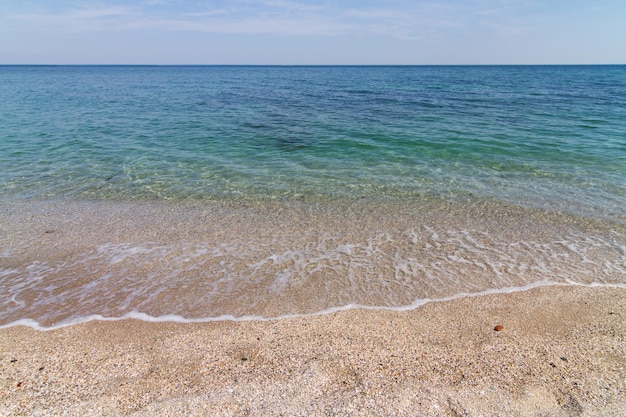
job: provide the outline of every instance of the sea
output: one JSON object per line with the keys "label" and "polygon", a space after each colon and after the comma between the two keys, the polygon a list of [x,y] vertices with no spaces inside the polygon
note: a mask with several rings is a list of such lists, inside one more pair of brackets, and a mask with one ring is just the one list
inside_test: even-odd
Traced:
{"label": "sea", "polygon": [[555,285],[626,287],[626,65],[591,66],[0,66],[0,328],[19,324],[46,330],[85,321],[133,318],[152,321],[268,320],[328,313],[353,308],[408,310],[428,302]]}

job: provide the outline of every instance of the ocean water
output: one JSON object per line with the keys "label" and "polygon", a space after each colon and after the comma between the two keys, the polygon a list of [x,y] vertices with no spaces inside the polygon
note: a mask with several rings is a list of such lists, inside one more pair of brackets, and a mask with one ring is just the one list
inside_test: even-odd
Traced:
{"label": "ocean water", "polygon": [[428,301],[489,292],[510,291],[541,285],[626,285],[626,66],[289,67],[0,66],[0,294],[0,326],[21,323],[49,327],[95,318],[141,317],[145,319],[198,320],[281,317],[328,312],[348,307],[410,309]]}

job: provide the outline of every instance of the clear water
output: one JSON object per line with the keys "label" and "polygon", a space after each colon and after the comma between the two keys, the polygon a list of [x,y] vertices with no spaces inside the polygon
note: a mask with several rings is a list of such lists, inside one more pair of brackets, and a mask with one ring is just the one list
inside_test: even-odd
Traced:
{"label": "clear water", "polygon": [[[0,291],[11,296],[0,308],[0,325],[28,318],[47,325],[99,314],[110,318],[139,313],[195,319],[248,315],[266,317],[313,313],[354,304],[395,308],[419,304],[422,300],[546,283],[626,284],[626,66],[346,67],[40,67],[0,66],[0,202],[1,206]],[[119,269],[118,256],[126,259],[127,267]],[[171,291],[166,301],[156,295]]]}

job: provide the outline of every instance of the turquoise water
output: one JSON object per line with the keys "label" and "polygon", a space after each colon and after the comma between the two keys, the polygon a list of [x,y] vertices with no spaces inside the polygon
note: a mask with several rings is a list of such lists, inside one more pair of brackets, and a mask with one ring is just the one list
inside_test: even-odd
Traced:
{"label": "turquoise water", "polygon": [[356,307],[406,309],[429,301],[494,292],[516,291],[541,285],[606,285],[626,288],[626,66],[330,67],[286,67],[0,66],[0,294],[0,326],[19,324],[50,327],[97,318],[135,317],[148,320],[262,319],[321,313]]}
{"label": "turquoise water", "polygon": [[308,198],[326,200],[349,198],[413,198],[423,194],[458,198],[469,194],[523,205],[622,220],[626,218],[626,66],[396,67],[0,67],[0,193],[3,199],[83,199],[144,200]]}

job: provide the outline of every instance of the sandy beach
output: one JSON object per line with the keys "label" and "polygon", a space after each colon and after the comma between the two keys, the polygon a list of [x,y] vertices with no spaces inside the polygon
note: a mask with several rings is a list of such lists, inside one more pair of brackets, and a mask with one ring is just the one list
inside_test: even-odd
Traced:
{"label": "sandy beach", "polygon": [[147,415],[320,416],[324,415],[469,416],[513,415],[520,416],[626,416],[626,291],[616,287],[540,287],[528,291],[466,298],[428,304],[411,311],[352,310],[325,315],[270,321],[183,323],[153,323],[131,320],[102,322],[96,321],[41,332],[19,326],[0,330],[0,415],[61,415],[82,416]]}

